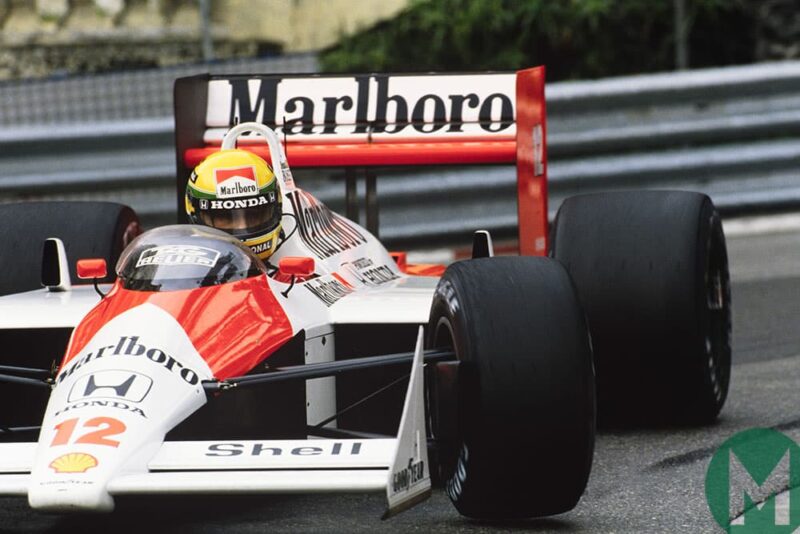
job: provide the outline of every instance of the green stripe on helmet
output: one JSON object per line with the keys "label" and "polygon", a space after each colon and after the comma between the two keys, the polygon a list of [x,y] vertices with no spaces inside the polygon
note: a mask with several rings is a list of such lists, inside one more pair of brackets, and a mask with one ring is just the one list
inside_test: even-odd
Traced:
{"label": "green stripe on helmet", "polygon": [[195,187],[191,184],[188,184],[187,188],[191,191],[191,195],[196,198],[200,198],[213,200],[217,198],[217,195],[214,193],[210,193],[199,189]]}

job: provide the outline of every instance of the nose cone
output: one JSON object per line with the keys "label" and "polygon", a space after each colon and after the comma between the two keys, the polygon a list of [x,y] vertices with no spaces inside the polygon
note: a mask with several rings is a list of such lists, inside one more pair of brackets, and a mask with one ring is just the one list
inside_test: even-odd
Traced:
{"label": "nose cone", "polygon": [[212,378],[212,373],[177,322],[166,312],[152,304],[144,304],[119,315],[101,328],[83,350],[62,368],[50,398],[42,426],[28,493],[29,505],[35,509],[60,512],[79,511],[113,511],[114,500],[107,490],[108,483],[121,473],[147,472],[147,463],[159,449],[167,432],[206,402],[201,380]]}

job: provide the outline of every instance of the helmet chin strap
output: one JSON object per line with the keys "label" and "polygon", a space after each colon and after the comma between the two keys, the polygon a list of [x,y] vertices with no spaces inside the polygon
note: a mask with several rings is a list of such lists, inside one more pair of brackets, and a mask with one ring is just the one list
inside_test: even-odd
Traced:
{"label": "helmet chin strap", "polygon": [[261,123],[255,122],[245,122],[232,127],[223,138],[221,147],[223,150],[236,148],[236,143],[239,136],[247,132],[255,132],[262,135],[268,144],[272,169],[281,188],[285,187],[284,168],[284,164],[288,168],[285,154],[281,146],[277,135],[273,129]]}

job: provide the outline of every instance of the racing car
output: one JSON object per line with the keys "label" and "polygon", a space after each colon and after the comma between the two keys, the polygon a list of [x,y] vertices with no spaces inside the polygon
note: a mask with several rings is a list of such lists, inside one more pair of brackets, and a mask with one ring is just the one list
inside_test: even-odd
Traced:
{"label": "racing car", "polygon": [[[696,193],[643,191],[580,196],[565,200],[552,224],[547,221],[544,76],[542,67],[509,74],[323,77],[199,76],[176,81],[178,223],[142,232],[136,214],[124,205],[94,202],[21,203],[1,205],[3,278],[0,282],[1,396],[0,494],[26,497],[32,509],[57,512],[112,511],[116,497],[135,494],[294,493],[384,491],[388,517],[424,500],[439,483],[462,515],[484,519],[536,517],[570,511],[579,501],[591,472],[597,411],[604,420],[710,422],[726,401],[730,369],[730,290],[725,242],[718,214],[709,198]],[[490,232],[475,230],[471,258],[446,266],[413,264],[403,252],[388,252],[371,230],[333,211],[294,182],[291,167],[517,162],[520,256],[495,256]],[[210,153],[240,146],[264,156],[275,173],[283,197],[284,237],[268,263],[226,232],[185,222],[182,197],[191,169]]]}

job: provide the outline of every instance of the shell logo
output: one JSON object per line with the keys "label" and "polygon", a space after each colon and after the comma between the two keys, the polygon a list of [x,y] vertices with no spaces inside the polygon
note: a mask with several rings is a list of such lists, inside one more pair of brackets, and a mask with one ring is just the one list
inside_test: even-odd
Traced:
{"label": "shell logo", "polygon": [[56,473],[85,473],[88,469],[98,466],[98,461],[94,456],[84,453],[69,453],[59,457],[52,461],[49,465]]}

